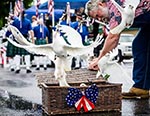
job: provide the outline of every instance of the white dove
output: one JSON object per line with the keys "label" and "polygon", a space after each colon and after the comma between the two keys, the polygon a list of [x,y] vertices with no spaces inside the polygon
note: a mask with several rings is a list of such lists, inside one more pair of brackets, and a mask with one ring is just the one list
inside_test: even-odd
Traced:
{"label": "white dove", "polygon": [[118,55],[118,49],[116,48],[117,49],[112,49],[114,50],[109,52],[111,53],[108,53],[99,60],[98,64],[99,70],[96,76],[97,79],[99,76],[103,76],[103,78],[106,73],[105,72],[109,65],[116,63],[117,63],[117,61],[112,59],[116,58],[114,57]]}
{"label": "white dove", "polygon": [[118,54],[118,50],[117,48],[112,51],[113,52],[108,53],[100,59],[98,63],[99,71],[97,73],[96,78],[101,77],[99,76],[103,76],[103,78],[106,74],[111,76],[107,79],[108,82],[113,83],[121,83],[122,85],[122,92],[126,92],[132,87],[133,83],[134,83],[132,79],[129,75],[125,70],[123,67],[123,65],[118,63],[117,60],[114,60],[115,56]]}
{"label": "white dove", "polygon": [[124,4],[125,6],[124,8],[119,5],[115,0],[111,0],[112,2],[117,8],[119,10],[121,14],[122,19],[120,24],[114,28],[109,31],[113,34],[118,34],[124,30],[125,28],[129,28],[133,23],[135,15],[135,11],[137,7],[140,2],[140,0],[126,0]]}
{"label": "white dove", "polygon": [[74,57],[77,55],[81,55],[90,53],[88,52],[93,50],[90,50],[102,43],[103,39],[100,39],[102,38],[98,36],[95,42],[88,46],[84,46],[82,43],[82,40],[80,35],[77,31],[70,27],[65,25],[59,25],[54,33],[53,43],[49,44],[41,45],[36,45],[31,43],[26,40],[16,27],[9,25],[8,28],[8,30],[10,30],[14,36],[17,42],[19,42],[19,44],[9,38],[7,38],[9,42],[18,47],[23,48],[30,52],[30,53],[37,54],[45,55],[49,57],[49,59],[53,61],[55,65],[55,71],[54,73],[55,77],[58,81],[60,86],[69,86],[69,85],[66,80],[66,72],[64,71],[70,71],[71,69],[71,63],[72,57]]}

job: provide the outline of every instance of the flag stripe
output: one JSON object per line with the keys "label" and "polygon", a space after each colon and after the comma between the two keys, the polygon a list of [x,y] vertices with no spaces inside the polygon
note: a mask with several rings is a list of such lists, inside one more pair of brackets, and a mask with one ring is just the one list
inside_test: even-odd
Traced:
{"label": "flag stripe", "polygon": [[52,15],[54,3],[53,0],[49,0],[48,3],[48,11],[49,15]]}
{"label": "flag stripe", "polygon": [[16,16],[20,15],[19,14],[23,9],[23,5],[21,0],[16,0],[14,10],[14,15]]}
{"label": "flag stripe", "polygon": [[37,2],[35,6],[36,6],[36,17],[38,17],[38,10],[40,3],[41,5],[40,0],[37,0]]}

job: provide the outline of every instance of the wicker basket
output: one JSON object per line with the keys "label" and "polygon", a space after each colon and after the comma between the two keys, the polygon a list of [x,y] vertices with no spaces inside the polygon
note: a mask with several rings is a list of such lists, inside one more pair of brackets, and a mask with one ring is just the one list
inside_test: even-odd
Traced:
{"label": "wicker basket", "polygon": [[[74,70],[67,72],[67,76],[66,79],[68,83],[72,83],[76,82],[76,83],[80,82],[78,83],[84,82],[88,80],[91,81],[95,80],[99,80],[100,79],[96,79],[96,75],[97,71],[92,71],[85,69],[76,69],[78,70]],[[54,84],[58,84],[58,82],[55,78],[54,76],[54,72],[49,72],[51,73],[38,73],[35,75],[38,81],[39,86],[40,84],[41,83],[45,83]]]}
{"label": "wicker basket", "polygon": [[[86,91],[84,90],[90,85],[92,84],[87,81],[87,79],[88,79],[97,85],[98,89],[99,92],[97,101],[95,105],[95,108],[87,113],[85,113],[83,109],[79,111],[77,111],[75,107],[69,107],[67,104],[65,99],[68,93],[68,87],[60,87],[56,81],[56,79],[54,83],[52,76],[53,76],[53,74],[49,75],[44,73],[42,78],[42,74],[41,74],[36,77],[44,79],[43,80],[43,81],[39,81],[39,84],[42,90],[42,106],[45,113],[49,115],[56,115],[65,114],[65,116],[72,114],[77,114],[78,116],[82,114],[86,114],[90,113],[90,116],[92,116],[91,112],[92,113],[97,112],[120,111],[121,109],[121,84],[119,84],[107,83],[107,82],[103,80],[99,80],[95,79],[95,74],[97,74],[93,71],[85,70],[81,69],[83,70],[77,70],[69,72],[68,71],[68,75],[67,80],[72,87],[77,88],[82,91]],[[80,85],[81,83],[84,83],[88,86],[86,87],[81,87]],[[46,82],[43,82],[45,81],[46,79]]]}

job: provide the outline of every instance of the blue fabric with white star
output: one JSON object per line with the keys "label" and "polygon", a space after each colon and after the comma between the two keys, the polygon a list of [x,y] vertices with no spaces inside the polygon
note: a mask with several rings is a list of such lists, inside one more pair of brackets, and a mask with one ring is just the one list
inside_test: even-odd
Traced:
{"label": "blue fabric with white star", "polygon": [[68,91],[68,96],[67,94],[66,99],[68,106],[74,106],[77,101],[84,95],[85,95],[87,99],[88,99],[93,103],[95,104],[98,97],[98,86],[97,88],[96,84],[93,84],[87,88],[84,92],[84,93],[77,88],[69,88]]}

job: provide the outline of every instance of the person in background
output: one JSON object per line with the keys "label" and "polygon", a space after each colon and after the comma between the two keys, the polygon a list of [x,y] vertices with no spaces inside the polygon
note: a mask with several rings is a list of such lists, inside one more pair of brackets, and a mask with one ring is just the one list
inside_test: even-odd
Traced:
{"label": "person in background", "polygon": [[[6,48],[7,48],[6,52],[6,56],[8,60],[9,68],[10,66],[10,71],[15,71],[15,64],[14,59],[15,55],[14,50],[15,50],[15,46],[13,45],[8,41],[7,44]],[[7,31],[5,35],[6,37],[10,37],[11,33]]]}
{"label": "person in background", "polygon": [[[38,16],[37,18],[34,14],[31,19],[32,21],[31,26],[32,24],[32,29],[36,26],[38,25]],[[31,58],[31,62],[35,61],[34,60],[34,54],[31,54],[30,56]]]}
{"label": "person in background", "polygon": [[59,20],[60,25],[66,25],[70,26],[70,22],[68,25],[67,22],[67,14],[65,13],[64,12],[62,16]]}
{"label": "person in background", "polygon": [[[12,23],[12,25],[16,27],[27,40],[32,42],[33,43],[34,43],[34,39],[33,38],[34,38],[34,34],[32,28],[30,20],[25,17],[25,11],[21,11],[23,12],[19,15],[21,15],[21,19],[17,18],[16,17]],[[21,57],[24,56],[25,63],[26,67],[26,73],[31,73],[32,71],[30,69],[31,64],[30,57],[30,53],[24,49],[16,47],[15,48],[13,51],[15,55],[14,57],[14,61],[16,65],[15,73],[20,73],[21,67],[20,68],[21,61]],[[30,36],[31,38],[29,38]]]}
{"label": "person in background", "polygon": [[[40,17],[38,25],[33,28],[34,35],[35,39],[35,44],[38,45],[48,44],[49,42],[48,43],[49,32],[48,28],[44,25],[43,18],[43,16],[41,16],[41,19]],[[34,58],[36,62],[36,70],[40,70],[40,63],[43,63],[44,69],[45,70],[47,70],[47,61],[46,63],[47,57],[46,56],[36,55],[35,54]]]}
{"label": "person in background", "polygon": [[[8,41],[7,40],[7,44],[6,48],[7,48],[6,52],[6,56],[8,60],[9,68],[10,66],[10,71],[15,71],[15,65],[14,58],[15,54],[14,51],[16,47]],[[9,17],[7,19],[7,24],[12,24],[12,23],[16,17],[13,16],[15,15],[9,14]],[[6,30],[5,37],[5,38],[8,37],[12,37],[13,38],[13,36],[11,34],[11,32]]]}
{"label": "person in background", "polygon": [[[102,25],[102,24],[99,24],[95,22],[95,23],[93,23],[93,32],[94,32],[94,42],[97,36],[97,34],[103,35],[102,36],[104,40],[103,40],[103,42],[95,48],[95,47],[93,52],[94,52],[94,56],[98,57],[100,53],[100,51],[103,47],[105,40],[107,36],[109,31],[109,28],[107,27],[107,25]],[[98,29],[97,29],[97,25],[98,25]],[[97,33],[98,30],[98,33]],[[94,27],[94,26],[96,26]],[[96,27],[96,28],[95,27]]]}
{"label": "person in background", "polygon": [[[133,79],[134,83],[133,87],[128,91],[130,92],[122,93],[122,97],[125,98],[134,98],[138,97],[143,98],[149,98],[150,80],[150,46],[150,35],[149,31],[150,23],[150,4],[149,0],[140,0],[140,2],[137,7],[135,11],[135,15],[134,22],[131,27],[139,28],[140,29],[135,39],[134,40],[132,45],[133,55],[134,60],[133,61]],[[121,14],[116,7],[111,1],[112,0],[91,0],[86,3],[86,14],[87,14],[91,17],[101,21],[106,20],[108,21],[110,29],[111,30],[113,29],[120,24],[121,20]],[[110,31],[105,41],[103,49],[100,51],[100,55],[90,63],[89,68],[90,69],[94,70],[98,70],[98,61],[107,53],[116,47],[118,44],[120,33],[116,34],[114,34]],[[117,3],[123,7],[124,4],[123,4],[125,0],[117,0]]]}
{"label": "person in background", "polygon": [[38,25],[37,22],[38,24],[37,17],[33,15],[32,18],[32,28],[33,28]]}
{"label": "person in background", "polygon": [[49,31],[48,42],[51,43],[52,43],[52,20],[50,18],[48,13],[46,13],[44,18],[44,22],[47,27]]}
{"label": "person in background", "polygon": [[[83,45],[85,45],[85,46],[90,44],[88,40],[89,30],[88,32],[88,27],[87,27],[84,15],[83,14],[83,18],[81,14],[77,14],[76,19],[76,21],[71,23],[70,26],[76,30],[78,31],[81,36]],[[83,54],[83,56],[76,56],[75,59],[75,65],[74,69],[79,69],[81,67],[82,68],[86,68],[87,67],[87,63],[85,59],[86,58]]]}
{"label": "person in background", "polygon": [[[93,29],[92,34],[93,32],[93,36],[94,40],[93,38],[94,42],[96,38],[98,33],[99,33],[99,23],[98,23],[94,21],[93,24]],[[101,51],[101,46],[100,45],[98,46],[95,48],[94,47],[94,51],[92,52],[94,52],[94,56],[96,56],[96,58],[99,54],[100,49]]]}

